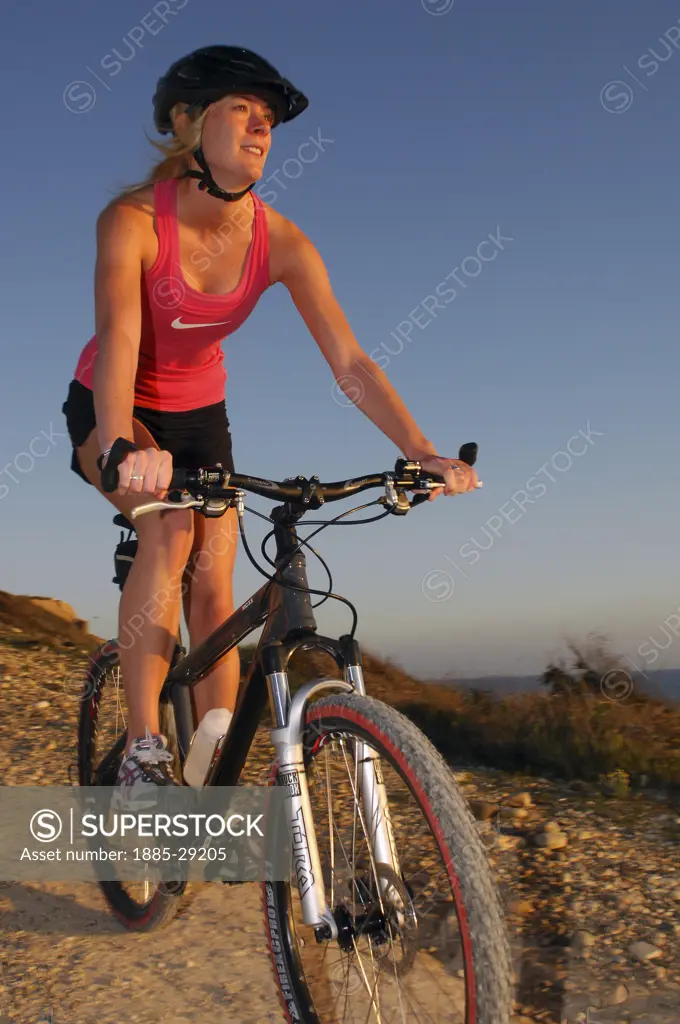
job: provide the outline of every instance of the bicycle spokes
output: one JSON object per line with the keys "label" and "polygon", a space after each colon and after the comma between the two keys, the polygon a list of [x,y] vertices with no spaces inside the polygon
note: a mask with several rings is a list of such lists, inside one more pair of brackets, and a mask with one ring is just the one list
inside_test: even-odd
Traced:
{"label": "bicycle spokes", "polygon": [[421,810],[396,770],[381,761],[377,752],[363,740],[336,734],[323,739],[307,768],[310,798],[326,898],[337,927],[337,937],[320,943],[304,921],[298,895],[293,891],[291,914],[308,983],[318,1012],[323,1008],[323,1020],[381,1022],[406,1020],[463,1022],[465,1018],[465,988],[457,918],[448,871]]}
{"label": "bicycle spokes", "polygon": [[107,671],[100,691],[105,695],[98,703],[93,764],[93,773],[99,785],[114,785],[127,738],[127,709],[120,667],[116,665]]}

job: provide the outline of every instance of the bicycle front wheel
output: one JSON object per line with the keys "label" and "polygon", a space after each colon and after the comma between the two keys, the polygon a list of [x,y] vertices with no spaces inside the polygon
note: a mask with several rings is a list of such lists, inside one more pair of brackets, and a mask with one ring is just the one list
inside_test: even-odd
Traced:
{"label": "bicycle front wheel", "polygon": [[[475,823],[448,765],[430,742],[406,717],[377,699],[353,694],[322,698],[308,707],[304,740],[305,767],[327,901],[338,927],[338,938],[318,941],[314,929],[304,923],[296,882],[263,882],[264,913],[274,974],[287,1021],[311,1024],[487,1024],[509,1024],[512,1010],[512,968],[502,906]],[[360,760],[368,754],[379,756],[379,775],[384,782],[400,871],[376,860],[373,839],[360,796]]]}

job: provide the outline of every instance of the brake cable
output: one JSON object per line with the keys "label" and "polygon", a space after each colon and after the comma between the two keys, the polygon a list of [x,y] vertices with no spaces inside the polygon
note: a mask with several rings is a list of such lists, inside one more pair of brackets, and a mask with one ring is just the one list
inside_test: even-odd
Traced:
{"label": "brake cable", "polygon": [[[278,570],[279,572],[289,566],[291,561],[301,550],[304,545],[320,560],[329,576],[329,589],[324,591],[313,588],[296,586],[285,580],[276,578],[258,565],[252,554],[246,538],[242,517],[239,517],[239,530],[247,556],[255,568],[273,584],[304,593],[321,596],[322,600],[311,607],[317,607],[330,598],[347,605],[352,612],[353,622],[349,635],[353,637],[358,624],[358,614],[352,602],[340,595],[332,593],[332,575],[327,565],[318,553],[309,545],[309,540],[329,526],[340,525],[352,526],[379,520],[392,513],[389,509],[377,516],[349,523],[340,523],[338,520],[369,507],[380,503],[380,498],[342,512],[332,520],[309,521],[303,525],[316,525],[320,527],[305,538],[298,538],[299,543]],[[275,565],[263,549],[268,539],[274,534],[273,530],[264,539],[261,550],[269,565]],[[269,517],[250,507],[244,505],[244,509],[271,523]]]}

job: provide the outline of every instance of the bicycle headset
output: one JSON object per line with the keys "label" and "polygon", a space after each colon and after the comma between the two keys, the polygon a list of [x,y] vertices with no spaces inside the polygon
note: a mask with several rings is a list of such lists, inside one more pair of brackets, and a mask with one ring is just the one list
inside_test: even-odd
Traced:
{"label": "bicycle headset", "polygon": [[[160,134],[174,134],[171,112],[176,103],[189,103],[187,114],[197,110],[202,112],[210,105],[230,94],[243,91],[257,95],[271,105],[275,118],[274,125],[292,120],[305,110],[309,104],[307,97],[301,92],[272,65],[252,51],[238,47],[217,45],[198,49],[174,62],[165,74],[159,79],[153,99],[155,127]],[[245,189],[237,193],[227,192],[218,186],[211,173],[200,144],[192,154],[202,171],[188,169],[182,177],[197,177],[200,189],[226,202],[237,201],[253,188],[255,181]]]}

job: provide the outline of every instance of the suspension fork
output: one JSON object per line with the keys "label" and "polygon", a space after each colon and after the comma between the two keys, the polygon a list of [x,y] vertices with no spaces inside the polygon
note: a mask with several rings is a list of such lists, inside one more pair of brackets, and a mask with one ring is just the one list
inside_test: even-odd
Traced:
{"label": "suspension fork", "polygon": [[[388,865],[400,878],[400,868],[394,833],[379,755],[366,742],[357,742],[358,784],[361,803],[374,862]],[[345,667],[344,676],[356,692],[362,695],[366,694],[363,671],[359,663]],[[389,884],[389,880],[381,877],[380,881],[382,892]]]}
{"label": "suspension fork", "polygon": [[[263,652],[263,666],[269,690],[270,703],[276,726],[270,734],[276,750],[278,782],[287,788],[287,819],[291,837],[293,861],[304,923],[316,929],[319,938],[338,938],[337,924],[327,901],[304,762],[303,739],[307,702],[323,690],[365,693],[362,670],[357,664],[344,670],[344,679],[322,679],[309,682],[298,689],[291,701],[287,674],[283,669],[280,644],[274,642],[266,646]],[[387,864],[399,875],[399,863],[379,757],[366,743],[357,743],[358,770],[357,781],[362,812],[374,862]],[[382,891],[389,885],[389,879],[379,877]]]}
{"label": "suspension fork", "polygon": [[[338,938],[338,929],[333,914],[327,903],[304,762],[303,738],[308,700],[322,691],[356,692],[366,696],[358,644],[349,635],[341,639],[339,664],[343,664],[343,679],[323,679],[310,682],[299,688],[291,700],[282,642],[274,637],[317,631],[307,587],[304,555],[300,551],[291,564],[289,557],[297,546],[295,523],[305,511],[287,504],[272,510],[277,547],[277,565],[294,588],[284,590],[281,600],[276,602],[261,654],[262,669],[267,682],[271,710],[275,725],[270,734],[277,754],[278,783],[287,787],[287,809],[296,878],[305,924],[315,927],[317,938]],[[399,876],[399,864],[379,757],[365,742],[357,742],[358,765],[357,782],[364,820],[374,862],[388,864]],[[388,882],[383,878],[380,883],[383,890]]]}
{"label": "suspension fork", "polygon": [[272,644],[262,653],[271,706],[277,727],[271,730],[271,738],[276,750],[278,783],[287,788],[286,813],[291,838],[293,862],[304,922],[315,928],[318,937],[336,939],[338,935],[337,923],[327,902],[304,762],[303,737],[307,702],[311,698],[324,690],[352,692],[351,683],[336,679],[323,679],[310,682],[298,688],[291,702],[287,673],[274,665],[281,655]]}

